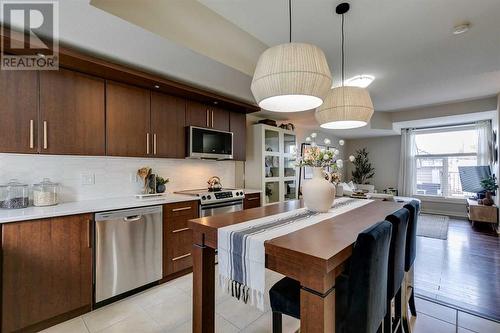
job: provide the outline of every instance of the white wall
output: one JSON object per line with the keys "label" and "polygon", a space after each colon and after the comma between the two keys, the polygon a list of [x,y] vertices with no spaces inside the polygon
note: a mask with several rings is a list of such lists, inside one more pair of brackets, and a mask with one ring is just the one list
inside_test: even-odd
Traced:
{"label": "white wall", "polygon": [[[370,181],[371,184],[375,185],[376,190],[380,192],[389,187],[397,188],[399,171],[401,143],[401,136],[388,136],[386,137],[381,137],[361,139],[355,139],[347,140],[346,145],[345,154],[347,158],[351,155],[356,155],[356,150],[361,149],[366,147],[369,153],[368,157],[372,165],[375,169],[375,176]],[[351,162],[347,162],[347,180],[351,180],[351,176],[354,166]]]}
{"label": "white wall", "polygon": [[[45,176],[54,181],[62,184],[62,202],[75,201],[116,197],[131,196],[141,191],[141,181],[136,182],[135,174],[139,168],[146,166],[152,167],[154,173],[166,178],[170,178],[170,182],[167,186],[167,192],[189,189],[205,188],[207,179],[214,175],[221,177],[222,183],[226,188],[235,186],[235,161],[215,161],[180,159],[155,159],[112,157],[48,156],[44,155],[0,154],[0,184],[7,183],[9,179],[16,178],[21,182],[31,184],[40,182]],[[82,175],[95,175],[95,185],[82,185]]]}

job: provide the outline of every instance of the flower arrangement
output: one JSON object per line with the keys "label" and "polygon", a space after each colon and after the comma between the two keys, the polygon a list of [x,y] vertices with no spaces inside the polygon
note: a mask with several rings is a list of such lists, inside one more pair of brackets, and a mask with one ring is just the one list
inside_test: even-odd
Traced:
{"label": "flower arrangement", "polygon": [[342,179],[341,174],[337,171],[333,172],[331,172],[330,175],[329,179],[331,183],[335,184],[339,184],[340,183]]}
{"label": "flower arrangement", "polygon": [[298,157],[296,166],[303,167],[307,166],[312,167],[324,167],[322,168],[329,167],[335,169],[339,166],[338,165],[336,159],[336,151],[329,150],[323,149],[317,146],[313,146],[304,151],[304,156]]}

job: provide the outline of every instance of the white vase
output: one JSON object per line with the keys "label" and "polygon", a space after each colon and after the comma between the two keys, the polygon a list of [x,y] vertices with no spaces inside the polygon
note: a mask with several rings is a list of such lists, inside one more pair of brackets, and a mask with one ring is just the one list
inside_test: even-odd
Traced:
{"label": "white vase", "polygon": [[331,207],[334,201],[336,192],[334,184],[326,180],[324,175],[323,168],[319,167],[313,167],[313,178],[305,182],[302,188],[302,192],[304,200],[305,205],[309,210],[317,212],[327,212]]}
{"label": "white vase", "polygon": [[343,189],[343,185],[339,183],[339,184],[336,185],[336,197],[342,197],[344,194]]}

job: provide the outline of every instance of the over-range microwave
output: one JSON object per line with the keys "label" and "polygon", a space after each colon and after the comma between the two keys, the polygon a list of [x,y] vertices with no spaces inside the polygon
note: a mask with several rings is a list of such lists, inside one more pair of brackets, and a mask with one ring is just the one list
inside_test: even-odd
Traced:
{"label": "over-range microwave", "polygon": [[190,158],[213,159],[218,159],[220,160],[233,158],[233,133],[231,132],[217,130],[193,126],[188,127],[188,148],[187,157]]}

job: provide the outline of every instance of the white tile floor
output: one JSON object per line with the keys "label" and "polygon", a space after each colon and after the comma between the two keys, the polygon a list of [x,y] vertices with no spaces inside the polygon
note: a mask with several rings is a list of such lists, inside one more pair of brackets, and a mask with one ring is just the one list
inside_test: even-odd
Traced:
{"label": "white tile floor", "polygon": [[[45,330],[44,333],[116,333],[148,333],[171,332],[178,333],[191,332],[192,280],[192,273],[125,299]],[[418,318],[412,320],[415,333],[468,333],[472,332],[481,333],[500,333],[500,324],[486,320],[433,303],[421,299],[417,299]],[[241,303],[224,294],[217,287],[216,292],[216,332],[271,332],[271,314],[268,302],[266,302],[266,312],[262,312],[252,307]],[[299,321],[284,315],[283,332],[295,332],[299,327]],[[268,270],[266,279],[269,287],[282,277]]]}

